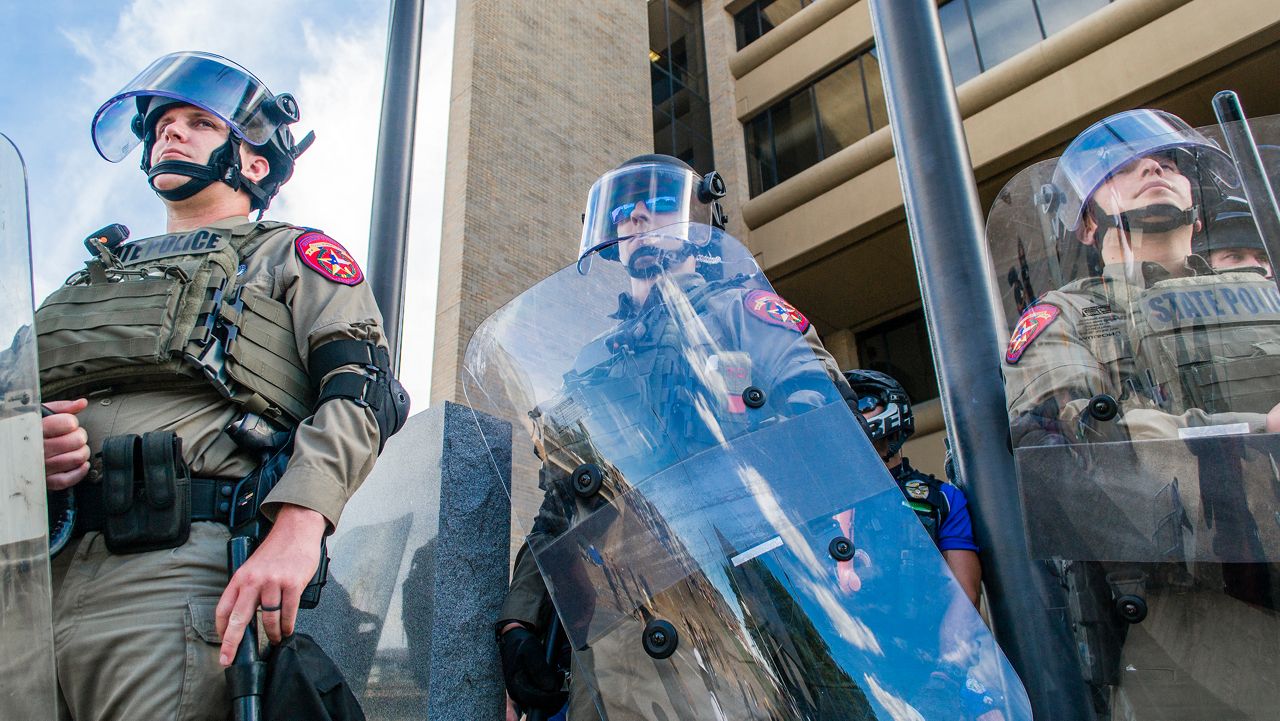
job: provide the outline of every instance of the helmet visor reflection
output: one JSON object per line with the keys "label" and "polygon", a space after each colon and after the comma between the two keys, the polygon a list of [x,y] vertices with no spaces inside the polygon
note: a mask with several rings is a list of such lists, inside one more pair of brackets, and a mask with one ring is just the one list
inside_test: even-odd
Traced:
{"label": "helmet visor reflection", "polygon": [[276,99],[261,81],[238,64],[217,55],[201,52],[180,52],[163,56],[155,61],[99,108],[93,120],[92,134],[95,147],[101,156],[112,163],[121,160],[142,141],[134,129],[134,117],[138,114],[136,98],[152,96],[167,98],[201,108],[219,117],[244,141],[259,146],[267,143],[283,119],[267,112],[267,106]]}

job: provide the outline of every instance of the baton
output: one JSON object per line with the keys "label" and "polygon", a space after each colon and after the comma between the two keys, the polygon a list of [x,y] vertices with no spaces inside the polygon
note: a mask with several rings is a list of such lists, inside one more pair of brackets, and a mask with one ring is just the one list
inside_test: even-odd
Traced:
{"label": "baton", "polygon": [[[256,614],[248,622],[232,662],[225,672],[232,703],[234,721],[261,721],[261,700],[265,690],[266,678],[266,664],[259,658],[256,618]],[[228,540],[228,566],[232,575],[243,565],[253,550],[253,541],[249,536],[237,535]]]}
{"label": "baton", "polygon": [[[1256,142],[1236,93],[1225,89],[1214,96],[1212,104],[1240,178],[1241,184],[1253,218],[1273,269],[1280,260],[1280,210],[1277,206],[1277,199],[1270,182]],[[1276,280],[1280,284],[1280,274]]]}
{"label": "baton", "polygon": [[[548,628],[545,655],[545,660],[550,667],[554,668],[554,661],[556,653],[556,638],[560,629],[560,620],[557,613],[553,613],[551,621]],[[526,721],[545,721],[551,716],[551,712],[540,709],[533,709],[526,716]]]}

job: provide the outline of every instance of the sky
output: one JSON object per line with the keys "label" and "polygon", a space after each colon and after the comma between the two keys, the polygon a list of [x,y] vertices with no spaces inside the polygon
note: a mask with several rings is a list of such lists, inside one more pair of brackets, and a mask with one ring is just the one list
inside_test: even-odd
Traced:
{"label": "sky", "polygon": [[[93,231],[115,221],[130,227],[132,239],[163,233],[164,211],[139,168],[140,150],[114,165],[96,154],[88,131],[95,110],[156,57],[178,50],[203,50],[228,57],[252,71],[275,93],[290,92],[297,97],[303,118],[293,127],[296,138],[313,129],[317,141],[298,161],[294,176],[274,201],[266,217],[321,229],[347,247],[362,266],[367,266],[370,210],[391,0],[222,0],[218,2],[45,0],[0,0],[7,40],[0,47],[0,129],[21,151],[27,170],[35,298],[39,300],[80,267],[86,256],[81,240]],[[430,386],[455,4],[452,0],[426,0],[406,283],[401,378],[414,399],[414,413],[426,408]]]}

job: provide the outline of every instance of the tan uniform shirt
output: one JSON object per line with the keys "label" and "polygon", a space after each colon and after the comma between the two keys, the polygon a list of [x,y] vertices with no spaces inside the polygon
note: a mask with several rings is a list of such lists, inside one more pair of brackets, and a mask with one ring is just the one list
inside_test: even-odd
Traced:
{"label": "tan uniform shirt", "polygon": [[[88,481],[96,481],[102,440],[116,434],[174,430],[183,440],[184,459],[196,477],[240,478],[257,466],[258,459],[238,447],[222,430],[241,412],[208,385],[178,382],[171,388],[114,390],[108,387],[90,395],[88,408],[78,418],[88,434],[95,461]],[[305,364],[313,348],[337,339],[369,340],[385,346],[380,313],[366,281],[352,287],[326,278],[302,262],[292,243],[304,230],[288,227],[265,231],[271,236],[240,262],[244,268],[239,284],[282,302],[290,309],[298,353]],[[371,410],[341,399],[325,403],[297,429],[293,454],[284,475],[263,506],[271,517],[282,503],[295,504],[322,513],[332,527],[337,525],[344,505],[372,469],[379,447],[379,428]],[[211,224],[208,229],[227,230],[250,221],[245,217],[233,217]],[[340,370],[360,370],[351,366]]]}
{"label": "tan uniform shirt", "polygon": [[[1216,274],[1197,256],[1189,256],[1187,266],[1192,275],[1174,279],[1157,264],[1144,263],[1141,283],[1125,278],[1122,264],[1107,265],[1101,277],[1087,278],[1042,296],[1035,306],[1048,305],[1059,311],[1024,347],[1021,356],[1011,363],[1007,354],[1002,364],[1008,408],[1015,447],[1048,443],[1047,435],[1074,442],[1089,440],[1081,435],[1081,420],[1087,412],[1090,398],[1103,393],[1118,400],[1120,414],[1114,422],[1123,438],[1140,440],[1176,438],[1179,428],[1199,426],[1246,423],[1252,433],[1264,430],[1266,417],[1261,413],[1224,412],[1208,413],[1200,409],[1158,404],[1150,391],[1137,387],[1154,379],[1146,374],[1153,366],[1150,358],[1138,359],[1134,353],[1140,339],[1152,332],[1142,313],[1142,297],[1154,291],[1212,287],[1232,280],[1258,284],[1259,292],[1267,292],[1266,281],[1251,273]],[[1280,339],[1280,325],[1276,325],[1274,335]]]}

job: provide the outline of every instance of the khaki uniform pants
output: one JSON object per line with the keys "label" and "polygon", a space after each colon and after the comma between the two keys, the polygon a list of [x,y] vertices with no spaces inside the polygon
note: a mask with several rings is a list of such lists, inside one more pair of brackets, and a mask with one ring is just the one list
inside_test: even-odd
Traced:
{"label": "khaki uniform pants", "polygon": [[214,625],[214,608],[229,579],[226,567],[228,530],[218,523],[192,523],[189,542],[176,549],[127,555],[108,554],[101,533],[90,533],[54,560],[54,631],[59,689],[59,718],[63,721],[169,721],[226,721],[230,708],[222,667],[218,665],[219,638]]}

